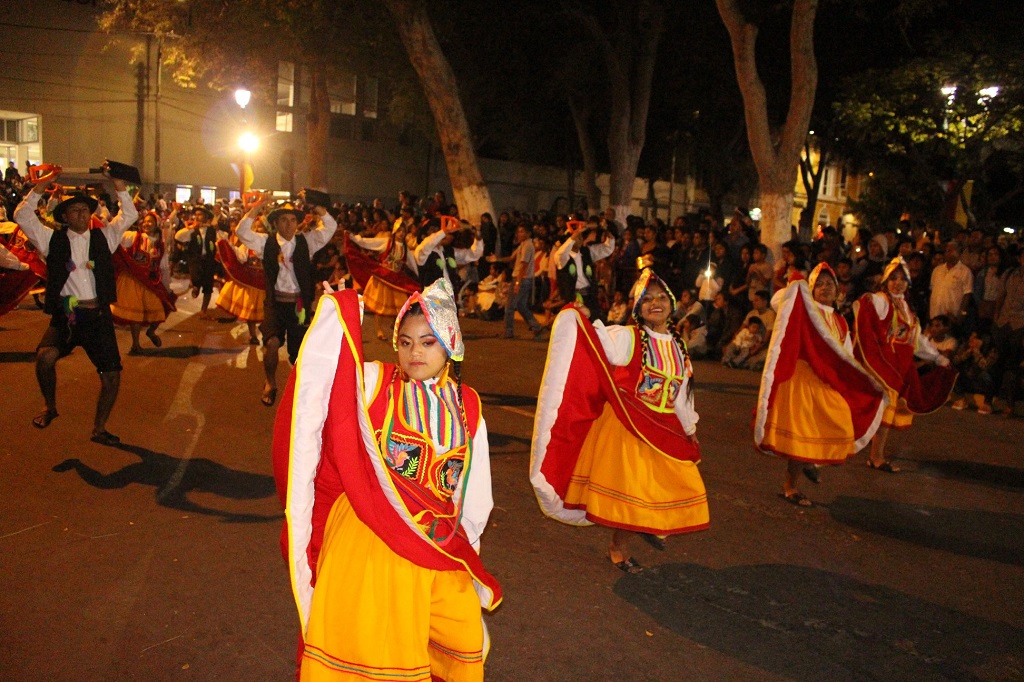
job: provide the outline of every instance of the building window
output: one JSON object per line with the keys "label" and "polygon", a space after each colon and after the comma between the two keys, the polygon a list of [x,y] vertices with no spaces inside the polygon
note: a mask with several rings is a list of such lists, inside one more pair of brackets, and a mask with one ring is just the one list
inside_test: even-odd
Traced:
{"label": "building window", "polygon": [[2,141],[11,142],[18,142],[17,127],[18,129],[18,121],[14,120],[4,120],[1,128],[0,126],[0,135],[2,135]]}
{"label": "building window", "polygon": [[26,151],[27,161],[32,164],[35,165],[42,163],[41,144],[35,143],[26,145]]}
{"label": "building window", "polygon": [[374,119],[378,118],[378,98],[379,82],[377,78],[367,77],[365,80],[365,86],[362,93],[362,112],[364,117]]}
{"label": "building window", "polygon": [[375,121],[369,120],[363,120],[361,123],[361,134],[360,139],[363,141],[372,142],[374,138],[375,128]]}
{"label": "building window", "polygon": [[294,77],[295,68],[293,62],[280,61],[278,68],[277,91],[277,99],[276,103],[278,107],[290,107],[294,106],[295,83]]}
{"label": "building window", "polygon": [[330,112],[336,114],[355,115],[356,111],[356,77],[353,75],[340,75],[337,80],[329,83],[328,91],[330,102]]}
{"label": "building window", "polygon": [[206,205],[213,205],[216,201],[216,188],[212,187],[202,187],[200,190],[200,196]]}
{"label": "building window", "polygon": [[192,197],[192,185],[177,185],[175,192],[175,202],[184,204],[190,202]]}
{"label": "building window", "polygon": [[34,143],[39,141],[39,123],[38,116],[21,120],[20,142],[25,143]]}
{"label": "building window", "polygon": [[275,129],[280,132],[293,132],[293,114],[290,112],[281,112],[279,111],[276,116],[276,122]]}
{"label": "building window", "polygon": [[332,115],[330,122],[330,128],[329,133],[330,137],[338,139],[353,139],[353,119],[344,116]]}

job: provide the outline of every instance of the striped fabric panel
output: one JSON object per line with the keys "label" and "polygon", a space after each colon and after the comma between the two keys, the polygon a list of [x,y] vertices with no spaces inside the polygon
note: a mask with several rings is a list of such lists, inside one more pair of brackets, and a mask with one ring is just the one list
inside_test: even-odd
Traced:
{"label": "striped fabric panel", "polygon": [[343,660],[332,656],[317,647],[307,644],[304,650],[304,656],[317,662],[332,670],[343,672],[377,681],[430,682],[432,678],[429,665],[412,668],[402,668],[371,666]]}
{"label": "striped fabric panel", "polygon": [[467,435],[459,417],[459,406],[456,385],[450,381],[439,387],[435,384],[430,386],[414,381],[405,381],[403,385],[402,403],[401,408],[404,421],[412,430],[434,440],[448,449],[452,449],[467,444]]}

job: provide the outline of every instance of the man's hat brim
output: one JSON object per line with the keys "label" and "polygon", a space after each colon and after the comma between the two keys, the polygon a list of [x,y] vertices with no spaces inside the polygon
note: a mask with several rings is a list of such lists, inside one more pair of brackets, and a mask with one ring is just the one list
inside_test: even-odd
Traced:
{"label": "man's hat brim", "polygon": [[291,214],[295,216],[297,220],[301,222],[305,217],[305,213],[300,210],[292,208],[279,208],[270,212],[267,216],[267,220],[271,225],[275,225],[278,218],[287,214]]}
{"label": "man's hat brim", "polygon": [[197,206],[193,209],[193,213],[204,213],[208,218],[212,220],[214,216],[214,214],[212,210],[204,205],[199,205],[201,206]]}
{"label": "man's hat brim", "polygon": [[91,213],[95,211],[98,205],[98,200],[90,196],[83,194],[74,194],[64,200],[55,207],[52,213],[53,218],[59,223],[64,223],[64,217],[67,208],[76,203],[84,203],[88,205]]}

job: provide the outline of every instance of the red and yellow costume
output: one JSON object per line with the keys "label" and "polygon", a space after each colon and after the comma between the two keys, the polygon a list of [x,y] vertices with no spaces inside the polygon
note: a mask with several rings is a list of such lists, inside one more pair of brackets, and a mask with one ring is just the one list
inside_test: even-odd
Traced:
{"label": "red and yellow costume", "polygon": [[593,523],[663,536],[705,529],[710,524],[706,493],[697,465],[701,457],[695,435],[697,417],[687,385],[693,372],[687,354],[671,336],[646,330],[647,348],[638,327],[592,325],[575,305],[566,307],[555,319],[534,425],[530,477],[543,513],[573,526]]}
{"label": "red and yellow costume", "polygon": [[27,270],[0,268],[0,317],[16,308],[20,301],[35,288],[40,287],[40,280],[47,279],[47,267],[45,262],[34,249],[16,223],[5,223],[0,230],[0,245],[4,246],[19,262],[28,266]]}
{"label": "red and yellow costume", "polygon": [[113,255],[116,274],[117,301],[111,304],[111,312],[117,324],[149,324],[163,322],[169,313],[175,310],[173,298],[162,282],[160,266],[165,246],[162,241],[153,240],[142,231],[127,231],[123,235],[121,245]]}
{"label": "red and yellow costume", "polygon": [[877,430],[887,403],[881,387],[855,359],[847,321],[831,307],[815,302],[812,295],[814,285],[825,266],[818,265],[808,281],[794,280],[773,299],[777,315],[762,377],[754,421],[754,441],[757,448],[789,459],[818,464],[839,464],[865,446]]}
{"label": "red and yellow costume", "polygon": [[[925,414],[935,411],[945,403],[953,388],[957,375],[931,343],[921,332],[920,323],[903,296],[893,296],[885,289],[887,281],[896,267],[902,268],[909,283],[909,272],[902,259],[896,258],[885,270],[882,280],[883,291],[863,295],[854,305],[855,323],[855,349],[858,358],[864,366],[884,387],[890,401],[881,421],[885,427],[904,429],[911,426],[914,414]],[[915,356],[930,362],[938,362],[947,366],[926,365],[919,370],[915,362]]]}
{"label": "red and yellow costume", "polygon": [[[384,237],[365,237],[347,234],[344,248],[347,265],[356,284],[362,288],[365,309],[375,314],[392,316],[396,315],[410,295],[421,289],[418,281],[408,273],[416,269],[406,244],[395,233],[401,224],[396,222],[396,230]],[[363,249],[379,254],[375,257],[366,254]]]}
{"label": "red and yellow costume", "polygon": [[486,429],[477,394],[464,386],[461,408],[456,383],[447,376],[421,383],[402,378],[393,365],[363,361],[359,303],[354,290],[323,295],[285,392],[275,425],[274,472],[287,518],[282,539],[301,625],[300,680],[482,680],[487,641],[480,608],[493,609],[501,600],[500,588],[482,566],[476,550],[492,506]]}
{"label": "red and yellow costume", "polygon": [[233,247],[225,238],[217,241],[217,258],[223,265],[227,278],[217,298],[216,305],[240,320],[246,322],[262,322],[264,318],[265,282],[261,261],[243,244]]}

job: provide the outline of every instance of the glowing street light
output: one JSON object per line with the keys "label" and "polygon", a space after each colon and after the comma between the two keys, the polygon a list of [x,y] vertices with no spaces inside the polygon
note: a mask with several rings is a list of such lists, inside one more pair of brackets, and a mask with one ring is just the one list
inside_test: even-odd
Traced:
{"label": "glowing street light", "polygon": [[979,96],[978,102],[980,105],[984,105],[990,100],[994,98],[1000,93],[1000,86],[990,86],[977,91]]}
{"label": "glowing street light", "polygon": [[251,99],[251,92],[243,88],[235,90],[234,97],[236,102],[243,110],[248,105]]}
{"label": "glowing street light", "polygon": [[238,144],[240,149],[247,154],[253,154],[259,147],[259,140],[257,136],[251,132],[244,132],[238,139]]}

